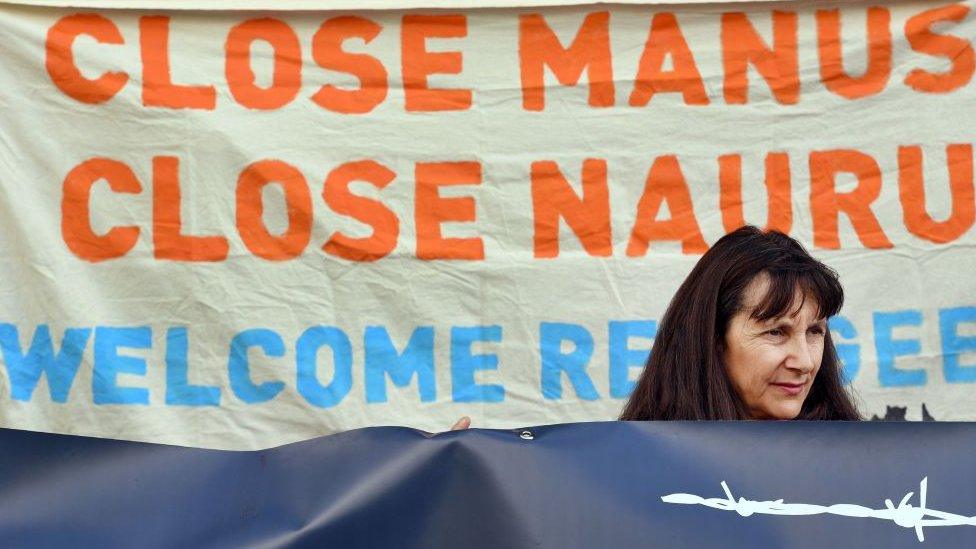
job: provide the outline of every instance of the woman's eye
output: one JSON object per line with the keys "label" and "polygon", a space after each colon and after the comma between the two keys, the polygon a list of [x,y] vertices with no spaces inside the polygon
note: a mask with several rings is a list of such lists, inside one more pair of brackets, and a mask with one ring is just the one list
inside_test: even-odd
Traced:
{"label": "woman's eye", "polygon": [[809,332],[818,335],[823,335],[825,332],[824,328],[820,326],[814,326],[809,329]]}

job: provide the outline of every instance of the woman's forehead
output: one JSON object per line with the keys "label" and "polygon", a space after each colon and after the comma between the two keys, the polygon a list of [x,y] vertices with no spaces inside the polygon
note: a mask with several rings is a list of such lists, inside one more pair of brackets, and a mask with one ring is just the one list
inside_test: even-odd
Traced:
{"label": "woman's forehead", "polygon": [[[813,321],[824,318],[820,315],[820,307],[817,299],[798,285],[793,288],[793,294],[791,302],[781,311],[775,311],[773,316],[768,320],[778,320],[784,318],[791,318],[804,317]],[[744,290],[741,300],[743,311],[755,317],[752,313],[758,311],[763,311],[771,298],[771,277],[764,272],[756,276]]]}

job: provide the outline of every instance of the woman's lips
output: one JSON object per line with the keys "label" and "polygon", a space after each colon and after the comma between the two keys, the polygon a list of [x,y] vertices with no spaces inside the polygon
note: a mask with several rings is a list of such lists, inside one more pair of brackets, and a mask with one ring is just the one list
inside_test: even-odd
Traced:
{"label": "woman's lips", "polygon": [[773,383],[771,384],[779,388],[783,391],[788,395],[793,396],[800,394],[805,384],[801,383]]}

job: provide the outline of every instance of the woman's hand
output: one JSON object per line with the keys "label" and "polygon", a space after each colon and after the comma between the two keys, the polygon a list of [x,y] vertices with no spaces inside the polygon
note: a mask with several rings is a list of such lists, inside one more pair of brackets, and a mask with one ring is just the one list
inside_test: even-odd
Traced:
{"label": "woman's hand", "polygon": [[460,430],[464,430],[469,428],[471,424],[471,419],[467,416],[463,416],[451,427],[450,431]]}

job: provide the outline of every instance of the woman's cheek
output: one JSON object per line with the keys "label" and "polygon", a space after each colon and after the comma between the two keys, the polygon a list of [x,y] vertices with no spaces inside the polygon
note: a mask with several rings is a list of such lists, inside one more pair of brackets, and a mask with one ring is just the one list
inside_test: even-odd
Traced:
{"label": "woman's cheek", "polygon": [[788,353],[778,345],[767,348],[764,350],[761,361],[766,372],[768,382],[776,382],[779,369],[785,363]]}

